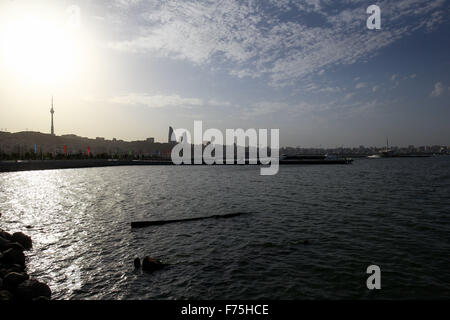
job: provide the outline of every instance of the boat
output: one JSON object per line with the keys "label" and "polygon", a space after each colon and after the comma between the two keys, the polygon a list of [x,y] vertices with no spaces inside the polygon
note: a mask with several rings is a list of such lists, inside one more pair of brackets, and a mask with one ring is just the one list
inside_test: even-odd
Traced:
{"label": "boat", "polygon": [[385,150],[373,155],[368,156],[367,158],[371,159],[384,158],[426,158],[431,156],[432,155],[426,154],[401,154],[394,152],[394,150],[389,149],[389,143],[387,138],[386,140],[386,148]]}
{"label": "boat", "polygon": [[383,158],[394,157],[395,155],[394,151],[389,149],[389,145],[388,138],[386,138],[386,148],[385,150],[380,152],[377,154],[372,155],[368,156],[368,158],[373,159],[379,158]]}

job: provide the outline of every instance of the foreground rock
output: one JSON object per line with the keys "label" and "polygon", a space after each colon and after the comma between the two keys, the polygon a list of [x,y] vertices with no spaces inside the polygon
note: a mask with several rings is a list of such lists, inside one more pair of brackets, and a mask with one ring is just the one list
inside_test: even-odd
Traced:
{"label": "foreground rock", "polygon": [[0,237],[9,241],[13,240],[12,239],[12,235],[9,233],[5,231],[0,229]]}
{"label": "foreground rock", "polygon": [[1,290],[0,293],[0,301],[8,301],[13,300],[13,296],[12,293],[6,290]]}
{"label": "foreground rock", "polygon": [[28,236],[21,232],[17,232],[12,235],[12,241],[16,242],[23,246],[24,250],[28,250],[32,248],[32,241],[31,237]]}
{"label": "foreground rock", "polygon": [[[24,272],[25,268],[25,266],[23,266],[15,264],[9,265],[5,265],[1,264],[0,267],[0,278],[3,280],[8,273],[13,272],[20,273]],[[1,286],[0,288],[1,290]]]}
{"label": "foreground rock", "polygon": [[25,265],[25,257],[24,252],[17,248],[10,248],[3,252],[0,262],[4,264],[11,264],[9,265],[15,264],[23,266]]}
{"label": "foreground rock", "polygon": [[51,289],[45,284],[34,279],[30,279],[23,282],[16,287],[12,292],[14,296],[14,299],[19,300],[31,300],[36,299],[42,297],[50,299],[51,295]]}
{"label": "foreground rock", "polygon": [[160,269],[164,267],[165,265],[160,261],[152,258],[148,256],[147,256],[143,258],[142,265],[142,270],[146,272],[152,272]]}
{"label": "foreground rock", "polygon": [[49,300],[51,297],[51,289],[45,284],[35,279],[31,279],[26,272],[26,259],[23,251],[32,249],[32,239],[28,236],[21,232],[17,232],[12,235],[5,231],[0,229],[0,301],[15,300]]}
{"label": "foreground rock", "polygon": [[1,232],[0,235],[0,251],[3,251],[9,249],[10,244],[11,242],[6,239],[2,237]]}
{"label": "foreground rock", "polygon": [[25,273],[11,272],[4,277],[3,282],[3,289],[9,290],[13,290],[19,285],[25,281],[29,279],[29,275]]}

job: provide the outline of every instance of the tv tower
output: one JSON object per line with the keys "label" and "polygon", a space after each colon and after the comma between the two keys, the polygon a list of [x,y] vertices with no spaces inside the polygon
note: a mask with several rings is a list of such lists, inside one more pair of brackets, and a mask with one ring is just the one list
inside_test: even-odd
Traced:
{"label": "tv tower", "polygon": [[53,97],[52,95],[51,106],[51,111],[50,109],[51,117],[51,135],[55,135],[54,132],[54,111],[55,113],[53,106]]}

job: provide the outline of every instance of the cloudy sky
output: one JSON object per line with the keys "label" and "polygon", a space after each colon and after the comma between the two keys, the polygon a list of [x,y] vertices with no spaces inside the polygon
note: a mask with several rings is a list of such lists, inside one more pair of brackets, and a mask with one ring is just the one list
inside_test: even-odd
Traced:
{"label": "cloudy sky", "polygon": [[[203,120],[204,127],[225,128],[280,128],[280,145],[321,147],[372,145],[384,145],[387,136],[393,145],[450,144],[450,1],[397,0],[383,1],[348,0],[186,1],[104,0],[42,1],[0,0],[1,63],[0,76],[0,127],[9,131],[49,131],[49,109],[51,94],[55,96],[55,128],[57,134],[75,133],[81,136],[132,139],[154,137],[160,141],[166,140],[168,126],[192,129],[194,120]],[[366,26],[367,6],[377,4],[381,10],[381,30],[369,30]]]}

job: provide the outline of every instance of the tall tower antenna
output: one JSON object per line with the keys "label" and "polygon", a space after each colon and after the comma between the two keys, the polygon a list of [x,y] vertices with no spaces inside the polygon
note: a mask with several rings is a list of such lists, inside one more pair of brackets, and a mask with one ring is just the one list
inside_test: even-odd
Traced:
{"label": "tall tower antenna", "polygon": [[52,94],[51,105],[51,111],[50,109],[51,117],[51,135],[55,135],[54,132],[54,111],[55,113],[53,106],[53,96]]}

